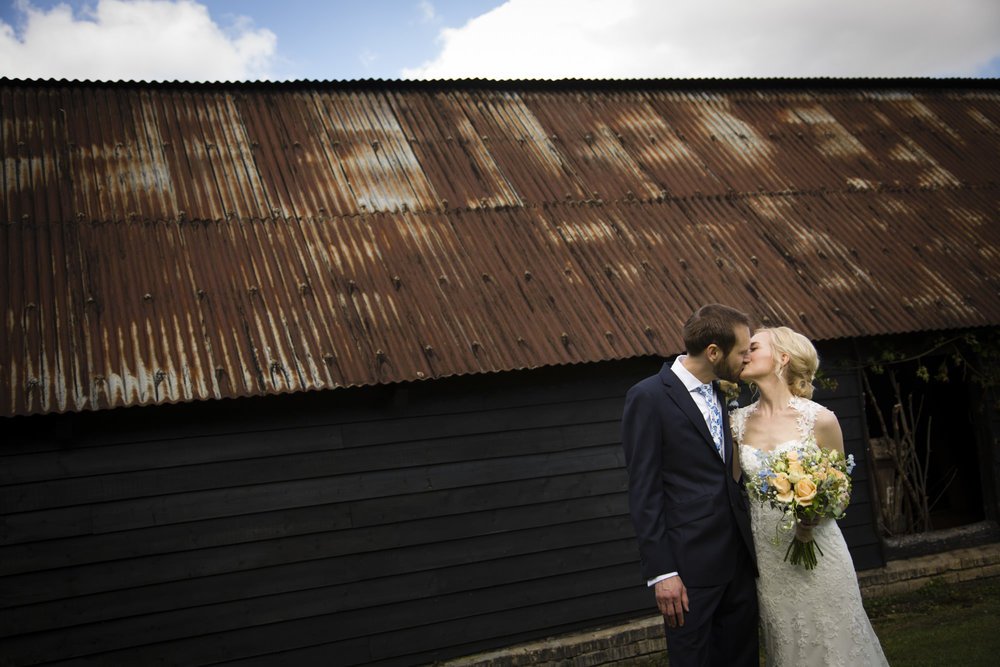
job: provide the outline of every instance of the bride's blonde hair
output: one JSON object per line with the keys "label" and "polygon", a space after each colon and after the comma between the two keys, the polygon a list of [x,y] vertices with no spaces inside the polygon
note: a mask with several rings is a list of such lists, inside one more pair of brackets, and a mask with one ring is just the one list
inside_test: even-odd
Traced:
{"label": "bride's blonde hair", "polygon": [[[804,398],[810,399],[814,391],[813,381],[819,366],[819,359],[817,351],[809,339],[787,327],[760,328],[757,332],[766,332],[770,334],[772,355],[775,363],[775,373],[787,383],[792,394]],[[780,362],[782,354],[787,354],[789,359],[787,366],[781,367]]]}

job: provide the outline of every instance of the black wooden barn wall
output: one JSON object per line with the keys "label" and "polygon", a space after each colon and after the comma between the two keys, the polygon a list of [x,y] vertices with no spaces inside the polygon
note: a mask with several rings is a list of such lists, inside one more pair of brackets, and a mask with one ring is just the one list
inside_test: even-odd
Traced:
{"label": "black wooden barn wall", "polygon": [[[103,664],[294,664],[423,663],[655,612],[641,578],[627,508],[619,423],[626,387],[659,368],[661,361],[648,359],[380,387],[244,400],[5,420],[0,465],[0,662],[15,665],[78,659]],[[872,527],[865,465],[856,472],[856,501],[843,525],[859,569],[881,565],[881,552]],[[865,434],[856,381],[845,374],[836,393],[817,396],[840,414],[850,448],[861,459]]]}
{"label": "black wooden barn wall", "polygon": [[854,455],[857,465],[852,476],[852,499],[847,514],[839,523],[849,547],[856,570],[864,570],[882,566],[884,562],[883,545],[878,536],[877,526],[878,502],[872,487],[874,483],[868,463],[868,433],[862,382],[849,345],[843,342],[817,345],[825,377],[836,384],[836,390],[823,389],[821,383],[813,399],[835,412],[843,430],[845,450]]}

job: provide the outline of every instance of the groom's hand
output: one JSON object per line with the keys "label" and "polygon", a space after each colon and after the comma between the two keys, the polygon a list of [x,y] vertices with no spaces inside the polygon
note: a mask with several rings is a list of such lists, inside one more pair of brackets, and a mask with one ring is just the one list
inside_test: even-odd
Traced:
{"label": "groom's hand", "polygon": [[689,603],[686,588],[681,580],[680,576],[674,576],[658,582],[654,585],[654,595],[659,609],[669,627],[682,627],[684,623],[684,612],[689,612]]}

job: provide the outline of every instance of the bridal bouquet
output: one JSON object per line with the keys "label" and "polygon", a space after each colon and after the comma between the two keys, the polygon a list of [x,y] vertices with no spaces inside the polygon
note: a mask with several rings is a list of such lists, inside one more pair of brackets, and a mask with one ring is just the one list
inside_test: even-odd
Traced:
{"label": "bridal bouquet", "polygon": [[782,511],[784,516],[777,529],[795,527],[795,535],[786,551],[785,559],[796,565],[802,564],[806,569],[813,569],[817,563],[816,551],[822,556],[822,551],[812,537],[812,531],[822,518],[831,517],[837,519],[843,517],[850,500],[851,486],[850,475],[855,465],[853,455],[846,457],[837,450],[825,450],[809,442],[804,442],[799,448],[782,450],[763,455],[762,466],[756,478],[751,478],[748,488],[750,495],[759,501]]}

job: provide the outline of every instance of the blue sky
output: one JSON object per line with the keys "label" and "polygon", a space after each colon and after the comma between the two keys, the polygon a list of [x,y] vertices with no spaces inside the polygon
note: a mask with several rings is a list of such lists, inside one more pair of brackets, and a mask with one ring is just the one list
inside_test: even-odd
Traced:
{"label": "blue sky", "polygon": [[249,17],[255,26],[273,31],[278,39],[278,54],[273,67],[274,79],[333,79],[398,78],[403,69],[431,60],[437,54],[436,39],[442,28],[463,26],[471,19],[501,4],[503,0],[437,0],[423,3],[411,0],[357,0],[350,2],[339,0],[279,0],[268,2],[241,0],[201,0],[215,17],[227,25],[237,16]]}
{"label": "blue sky", "polygon": [[104,80],[243,80],[453,78],[636,78],[856,76],[1000,77],[1000,0],[753,0],[365,0],[350,2],[335,0],[0,0],[0,75],[16,78],[58,78]]}
{"label": "blue sky", "polygon": [[[363,0],[359,1],[325,0],[197,0],[196,4],[206,7],[211,20],[230,38],[246,31],[269,31],[275,35],[276,47],[265,70],[269,79],[336,79],[399,78],[404,67],[414,67],[436,56],[436,39],[442,28],[457,27],[501,4],[503,0],[435,0],[431,3],[412,0]],[[59,5],[71,7],[76,23],[99,23],[92,14],[99,0],[32,0],[28,3],[0,0],[0,21],[13,29],[16,38],[23,39],[27,13],[23,8],[27,6],[47,15]]]}

